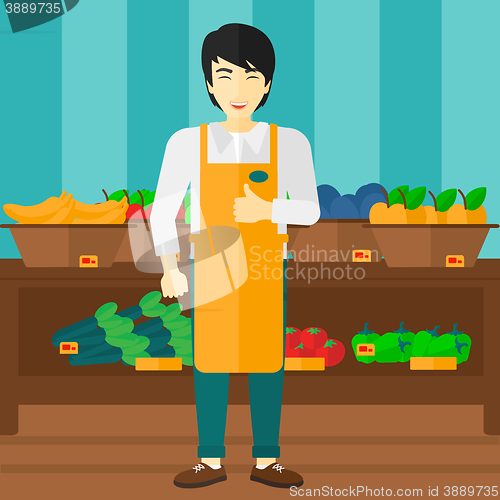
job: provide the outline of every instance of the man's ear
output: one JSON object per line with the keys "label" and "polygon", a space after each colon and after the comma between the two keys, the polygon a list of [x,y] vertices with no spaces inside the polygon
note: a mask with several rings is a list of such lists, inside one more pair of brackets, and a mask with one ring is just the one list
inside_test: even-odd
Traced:
{"label": "man's ear", "polygon": [[213,88],[208,81],[206,81],[207,87],[209,91],[209,93],[213,95],[214,93]]}
{"label": "man's ear", "polygon": [[264,93],[267,94],[269,92],[271,84],[271,79],[266,86],[265,84],[264,91]]}

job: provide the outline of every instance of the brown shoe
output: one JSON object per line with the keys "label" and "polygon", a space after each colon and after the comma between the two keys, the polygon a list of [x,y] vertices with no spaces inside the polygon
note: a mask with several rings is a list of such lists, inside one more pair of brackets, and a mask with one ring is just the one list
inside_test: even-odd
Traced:
{"label": "brown shoe", "polygon": [[287,470],[282,466],[277,463],[273,463],[263,469],[259,469],[254,465],[250,478],[252,480],[269,486],[281,488],[289,488],[293,486],[299,487],[303,485],[303,478],[297,473],[290,470]]}
{"label": "brown shoe", "polygon": [[174,479],[174,485],[175,485],[181,488],[196,488],[208,486],[219,482],[227,480],[227,476],[224,467],[217,469],[213,469],[208,465],[204,463],[200,463],[191,469],[179,473]]}

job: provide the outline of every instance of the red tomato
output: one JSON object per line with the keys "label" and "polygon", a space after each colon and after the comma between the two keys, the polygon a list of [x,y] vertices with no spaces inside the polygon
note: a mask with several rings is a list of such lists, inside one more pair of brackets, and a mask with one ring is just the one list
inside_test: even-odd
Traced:
{"label": "red tomato", "polygon": [[301,342],[301,332],[302,331],[297,328],[293,327],[286,327],[286,350],[293,349],[298,346]]}
{"label": "red tomato", "polygon": [[301,343],[301,344],[296,347],[292,349],[288,349],[285,353],[286,357],[315,357],[315,351],[307,348]]}
{"label": "red tomato", "polygon": [[320,328],[316,327],[311,327],[302,331],[301,336],[301,341],[306,348],[314,350],[318,349],[323,347],[328,338],[326,331]]}
{"label": "red tomato", "polygon": [[321,357],[325,358],[325,366],[333,366],[339,364],[343,359],[345,355],[345,347],[340,341],[333,339],[328,339],[322,348],[316,349],[316,357]]}

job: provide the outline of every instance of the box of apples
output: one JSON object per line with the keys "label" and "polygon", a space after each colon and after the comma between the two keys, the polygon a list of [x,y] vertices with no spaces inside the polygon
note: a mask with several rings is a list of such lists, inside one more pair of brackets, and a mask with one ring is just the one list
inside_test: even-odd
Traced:
{"label": "box of apples", "polygon": [[333,339],[329,339],[325,330],[318,327],[309,327],[302,331],[295,327],[286,327],[285,350],[285,371],[319,371],[339,364],[343,359],[345,355],[345,347],[339,340]]}
{"label": "box of apples", "polygon": [[364,229],[363,225],[369,222],[369,214],[372,206],[385,200],[381,185],[377,183],[371,183],[360,187],[355,194],[347,194],[341,195],[333,186],[326,184],[317,187],[320,210],[320,218],[317,223],[311,226],[288,225],[289,247],[293,260],[300,262],[358,262],[357,257],[359,253],[363,254],[363,262],[378,262],[382,256],[377,242],[371,230]]}
{"label": "box of apples", "polygon": [[383,253],[387,267],[470,267],[474,266],[490,229],[498,228],[499,224],[487,224],[487,214],[483,204],[486,198],[486,187],[475,188],[466,195],[459,189],[453,188],[447,189],[436,196],[432,191],[428,191],[433,202],[428,205],[423,205],[427,192],[426,186],[411,188],[407,185],[395,187],[390,193],[383,190],[384,200],[373,205],[369,214],[370,223],[362,226],[372,231]]}

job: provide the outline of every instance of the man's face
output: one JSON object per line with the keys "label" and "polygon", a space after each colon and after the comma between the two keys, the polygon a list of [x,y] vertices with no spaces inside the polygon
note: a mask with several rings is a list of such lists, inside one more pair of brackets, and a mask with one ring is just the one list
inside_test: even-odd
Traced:
{"label": "man's face", "polygon": [[247,61],[251,69],[244,69],[218,57],[218,62],[212,61],[212,86],[207,82],[209,92],[213,94],[219,105],[227,116],[233,118],[242,118],[249,117],[255,110],[261,101],[265,94],[269,92],[270,82],[265,86],[265,76],[257,70],[251,63]]}

